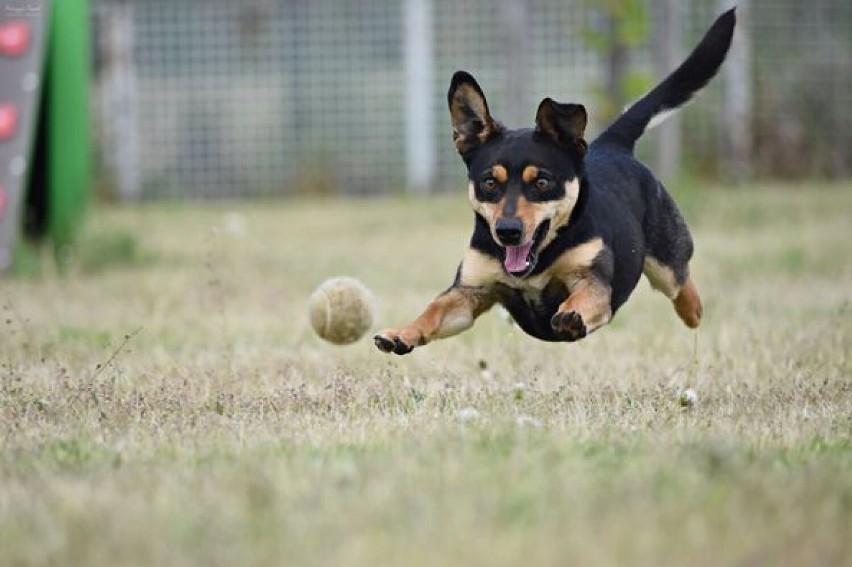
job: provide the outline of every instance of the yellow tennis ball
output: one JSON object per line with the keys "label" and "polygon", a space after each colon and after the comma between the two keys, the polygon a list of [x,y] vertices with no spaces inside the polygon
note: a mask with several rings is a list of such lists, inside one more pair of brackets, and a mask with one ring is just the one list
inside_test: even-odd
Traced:
{"label": "yellow tennis ball", "polygon": [[312,327],[319,336],[328,342],[339,345],[351,344],[361,338],[370,328],[373,322],[374,300],[370,291],[357,279],[350,277],[334,277],[323,282],[309,297],[309,314]]}

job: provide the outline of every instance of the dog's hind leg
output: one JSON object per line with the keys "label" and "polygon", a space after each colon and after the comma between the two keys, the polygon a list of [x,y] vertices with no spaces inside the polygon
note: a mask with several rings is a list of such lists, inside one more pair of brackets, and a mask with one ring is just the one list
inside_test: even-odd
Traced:
{"label": "dog's hind leg", "polygon": [[697,328],[700,324],[703,314],[703,309],[700,297],[696,287],[691,278],[687,278],[686,282],[676,297],[673,302],[677,313],[687,326],[691,328]]}
{"label": "dog's hind leg", "polygon": [[646,253],[643,270],[651,285],[672,300],[677,314],[689,328],[695,328],[699,326],[702,316],[702,304],[695,285],[689,275],[689,263],[693,253],[693,243],[691,235],[683,217],[674,201],[658,180],[652,180],[648,187],[646,204],[647,210],[643,228],[646,242]]}
{"label": "dog's hind leg", "polygon": [[688,265],[684,265],[676,269],[670,267],[651,256],[646,256],[643,271],[653,288],[661,292],[671,300],[678,315],[689,328],[697,328],[701,321],[703,310],[699,294],[695,285],[688,273]]}

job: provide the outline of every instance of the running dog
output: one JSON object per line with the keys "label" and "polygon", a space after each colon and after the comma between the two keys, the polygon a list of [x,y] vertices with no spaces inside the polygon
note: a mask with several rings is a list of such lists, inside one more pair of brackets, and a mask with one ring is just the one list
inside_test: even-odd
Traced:
{"label": "running dog", "polygon": [[373,338],[380,351],[405,354],[436,339],[453,336],[471,327],[477,317],[499,302],[527,334],[546,341],[577,341],[608,323],[636,286],[642,272],[654,287],[672,300],[675,311],[690,329],[699,326],[702,316],[702,303],[687,266],[693,254],[693,241],[679,209],[654,174],[634,156],[634,146],[642,134],[689,101],[715,75],[729,50],[736,22],[734,9],[721,15],[681,66],[620,116],[589,146],[583,138],[588,116],[584,106],[544,99],[538,107],[534,129],[507,129],[491,116],[484,93],[472,75],[459,70],[453,77],[447,96],[455,146],[467,167],[469,198],[474,211],[474,230],[452,286],[430,303],[419,317],[405,325],[383,330]]}

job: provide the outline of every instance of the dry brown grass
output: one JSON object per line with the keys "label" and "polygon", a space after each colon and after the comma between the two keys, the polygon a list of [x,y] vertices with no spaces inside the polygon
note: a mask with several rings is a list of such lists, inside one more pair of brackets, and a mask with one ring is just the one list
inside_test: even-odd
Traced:
{"label": "dry brown grass", "polygon": [[[356,275],[371,287],[381,301],[377,328],[407,319],[450,282],[468,235],[470,216],[462,199],[297,202],[211,206],[154,206],[93,212],[92,235],[132,234],[140,252],[129,261],[93,271],[79,258],[68,274],[0,280],[0,429],[0,564],[19,565],[563,565],[836,565],[852,563],[852,382],[850,304],[852,285],[852,186],[708,189],[679,197],[696,235],[695,279],[705,301],[706,321],[697,335],[684,328],[665,299],[643,282],[610,326],[574,346],[535,342],[490,313],[469,332],[398,358],[378,353],[368,341],[344,348],[323,344],[309,332],[304,299],[328,275]],[[679,407],[678,393],[695,387],[700,400],[691,410]]]}

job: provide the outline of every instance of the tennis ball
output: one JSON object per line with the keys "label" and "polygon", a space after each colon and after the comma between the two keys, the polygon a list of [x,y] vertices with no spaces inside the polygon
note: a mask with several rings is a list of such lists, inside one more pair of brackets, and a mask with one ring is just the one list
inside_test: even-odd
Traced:
{"label": "tennis ball", "polygon": [[309,297],[309,314],[311,325],[318,336],[333,344],[340,345],[350,344],[361,338],[369,329],[373,323],[374,300],[370,291],[357,279],[350,277],[336,277],[325,280]]}

